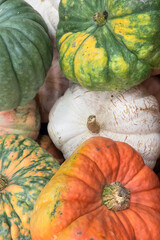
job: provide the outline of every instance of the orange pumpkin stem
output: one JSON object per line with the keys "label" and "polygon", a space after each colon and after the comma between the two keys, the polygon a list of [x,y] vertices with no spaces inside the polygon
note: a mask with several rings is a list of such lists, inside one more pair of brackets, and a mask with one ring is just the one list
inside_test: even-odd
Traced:
{"label": "orange pumpkin stem", "polygon": [[99,133],[100,131],[100,126],[98,122],[96,120],[96,116],[94,115],[90,115],[88,118],[87,122],[87,126],[89,130],[93,133]]}
{"label": "orange pumpkin stem", "polygon": [[113,211],[120,211],[128,208],[129,207],[130,195],[130,190],[124,187],[120,182],[117,181],[110,184],[107,184],[104,188],[102,195],[102,199],[105,206],[109,209]]}
{"label": "orange pumpkin stem", "polygon": [[7,185],[8,185],[8,181],[5,176],[4,177],[1,173],[0,176],[0,191],[4,190]]}

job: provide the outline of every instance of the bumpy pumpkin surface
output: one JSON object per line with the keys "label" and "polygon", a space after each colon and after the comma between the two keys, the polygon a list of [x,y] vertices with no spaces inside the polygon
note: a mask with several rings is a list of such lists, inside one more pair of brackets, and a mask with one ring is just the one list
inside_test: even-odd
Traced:
{"label": "bumpy pumpkin surface", "polygon": [[159,105],[155,97],[150,94],[143,86],[137,86],[120,92],[114,91],[90,91],[77,84],[73,84],[65,93],[62,97],[59,98],[53,106],[49,114],[48,132],[55,145],[63,154],[65,158],[68,158],[77,147],[83,142],[93,136],[101,136],[113,139],[113,140],[127,143],[140,153],[144,161],[149,167],[154,168],[158,157],[160,156],[160,116]]}
{"label": "bumpy pumpkin surface", "polygon": [[90,90],[119,90],[126,89],[139,83],[148,78],[151,74],[154,68],[160,66],[160,41],[158,40],[160,36],[159,24],[160,20],[160,0],[153,1],[149,0],[106,0],[102,1],[90,0],[79,1],[75,0],[61,0],[59,7],[59,22],[57,30],[57,45],[59,50],[60,64],[63,72],[67,78],[80,84]]}
{"label": "bumpy pumpkin surface", "polygon": [[11,134],[20,134],[33,139],[36,140],[39,134],[40,128],[40,115],[38,105],[37,105],[35,100],[32,100],[30,103],[24,106],[20,106],[15,109],[6,111],[1,111],[0,114],[0,135]]}
{"label": "bumpy pumpkin surface", "polygon": [[34,140],[18,135],[6,135],[0,137],[0,240],[31,240],[30,231],[30,214],[33,208],[35,202],[38,196],[42,189],[50,179],[55,173],[59,167],[59,163],[48,153],[37,144]]}
{"label": "bumpy pumpkin surface", "polygon": [[13,109],[20,105],[24,105],[33,99],[41,85],[42,85],[45,79],[46,74],[51,64],[52,58],[52,46],[51,41],[48,34],[48,30],[46,25],[42,17],[28,4],[22,0],[0,0],[0,70],[0,111]]}
{"label": "bumpy pumpkin surface", "polygon": [[[148,166],[144,164],[143,160],[137,152],[132,147],[125,143],[118,142],[102,137],[94,137],[89,139],[79,146],[69,159],[67,159],[41,192],[36,202],[31,218],[31,235],[33,240],[47,240],[51,239],[62,240],[94,240],[106,239],[113,240],[159,240],[160,232],[159,224],[160,220],[160,183],[156,174]],[[113,186],[122,186],[114,192]]]}

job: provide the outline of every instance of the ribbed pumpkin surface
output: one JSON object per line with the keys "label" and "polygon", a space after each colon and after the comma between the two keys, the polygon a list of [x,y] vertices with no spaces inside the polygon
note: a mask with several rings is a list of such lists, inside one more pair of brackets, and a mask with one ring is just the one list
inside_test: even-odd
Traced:
{"label": "ribbed pumpkin surface", "polygon": [[57,45],[59,50],[60,64],[63,72],[68,79],[79,83],[86,88],[92,90],[117,90],[126,89],[141,82],[149,77],[154,67],[160,66],[160,30],[159,26],[160,18],[160,0],[105,0],[101,1],[93,0],[61,0],[59,7],[59,22],[57,30]]}
{"label": "ribbed pumpkin surface", "polygon": [[[58,162],[48,153],[44,149],[40,148],[38,144],[34,141],[29,138],[24,137],[19,135],[7,135],[0,137],[0,240],[31,240],[30,231],[30,215],[33,208],[35,202],[41,190],[55,173],[59,167]],[[4,182],[3,178],[8,181],[4,188]]]}
{"label": "ribbed pumpkin surface", "polygon": [[[121,240],[159,240],[160,232],[160,183],[156,174],[145,164],[140,156],[132,147],[125,143],[121,142],[115,142],[109,139],[102,137],[93,137],[86,141],[62,164],[60,168],[42,191],[35,204],[34,210],[31,219],[31,230],[32,240],[48,240],[52,239],[61,240]],[[130,191],[130,197],[129,206],[124,210],[120,210],[115,212],[111,210],[106,206],[102,196],[106,185],[110,184],[117,181],[121,183]],[[119,194],[119,202],[123,194],[123,190]],[[111,194],[110,200],[114,197]]]}
{"label": "ribbed pumpkin surface", "polygon": [[24,105],[34,98],[39,88],[43,83],[45,79],[46,74],[51,64],[52,58],[52,47],[50,39],[48,33],[47,27],[44,21],[40,15],[29,5],[25,1],[21,0],[0,0],[0,111],[7,110],[15,108],[20,105]]}

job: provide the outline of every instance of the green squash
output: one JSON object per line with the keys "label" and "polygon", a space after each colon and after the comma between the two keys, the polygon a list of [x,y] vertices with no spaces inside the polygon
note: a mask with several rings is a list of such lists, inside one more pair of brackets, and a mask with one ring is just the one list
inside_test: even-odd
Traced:
{"label": "green squash", "polygon": [[90,90],[121,90],[129,88],[138,84],[150,76],[154,68],[160,66],[160,0],[115,0],[61,0],[59,7],[59,21],[56,38],[59,55],[59,60],[61,68],[65,76],[74,82],[78,82],[84,87]]}
{"label": "green squash", "polygon": [[51,41],[48,34],[48,30],[46,25],[40,14],[33,9],[29,4],[22,0],[0,0],[0,111],[10,110],[19,106],[27,104],[34,98],[40,87],[43,83],[48,70],[50,68],[52,60],[52,46]]}
{"label": "green squash", "polygon": [[35,203],[41,191],[55,173],[59,168],[59,163],[54,159],[52,155],[39,146],[40,145],[30,138],[19,135],[4,135],[0,137],[0,240],[31,240],[30,229],[30,217]]}

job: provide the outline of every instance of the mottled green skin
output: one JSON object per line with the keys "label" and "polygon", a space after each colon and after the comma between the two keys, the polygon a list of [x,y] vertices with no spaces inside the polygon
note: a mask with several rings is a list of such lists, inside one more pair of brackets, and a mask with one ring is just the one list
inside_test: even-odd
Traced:
{"label": "mottled green skin", "polygon": [[[33,208],[35,202],[38,196],[42,189],[55,173],[59,167],[59,163],[46,151],[39,146],[35,141],[25,137],[18,135],[5,135],[0,138],[0,173],[7,178],[8,182],[8,186],[2,191],[0,191],[0,240],[31,240],[30,232],[29,227],[30,219],[30,215]],[[14,232],[17,232],[16,237],[15,236]]]}
{"label": "mottled green skin", "polygon": [[47,26],[41,16],[30,6],[26,2],[22,0],[0,0],[0,111],[13,109],[21,105],[25,105],[34,98],[40,87],[43,83],[45,79],[46,74],[48,70],[51,65],[52,59],[52,46],[50,38],[49,38]]}
{"label": "mottled green skin", "polygon": [[[78,0],[61,0],[59,8],[59,14],[60,18],[58,26],[56,39],[59,52],[59,60],[61,68],[66,77],[74,82],[78,82],[84,87],[91,90],[122,90],[138,84],[150,76],[155,67],[160,67],[160,0]],[[99,26],[93,18],[93,15],[98,12],[104,12],[106,10],[108,14],[105,25]],[[86,34],[82,41],[78,41],[77,33],[82,33]],[[93,38],[96,43],[94,48],[89,43],[93,42]],[[65,38],[64,40],[65,33],[71,33]]]}

